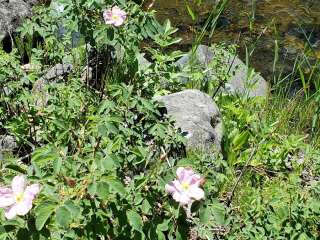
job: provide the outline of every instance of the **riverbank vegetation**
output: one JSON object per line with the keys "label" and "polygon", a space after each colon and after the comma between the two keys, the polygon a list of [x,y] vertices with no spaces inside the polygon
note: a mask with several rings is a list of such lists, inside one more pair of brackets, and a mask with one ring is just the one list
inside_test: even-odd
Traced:
{"label": "riverbank vegetation", "polygon": [[[0,136],[13,136],[16,142],[15,149],[0,152],[0,239],[214,239],[318,239],[320,225],[319,96],[319,60],[313,57],[312,47],[306,44],[304,55],[298,56],[291,74],[282,76],[275,53],[275,68],[270,94],[264,97],[252,97],[220,91],[232,74],[224,64],[223,53],[211,64],[221,81],[204,83],[204,69],[193,68],[189,82],[181,81],[181,73],[175,63],[183,54],[175,45],[180,41],[174,35],[177,30],[169,21],[159,23],[151,11],[143,11],[139,4],[124,0],[112,1],[84,0],[76,1],[60,0],[36,7],[34,16],[23,23],[14,39],[11,53],[0,50]],[[198,149],[188,150],[184,147],[188,138],[174,126],[174,120],[163,113],[163,104],[156,101],[154,97],[181,91],[190,88],[197,88],[211,96],[218,106],[223,117],[224,133],[221,152]],[[214,24],[227,1],[223,1],[212,14],[193,46],[194,50],[214,28]],[[224,49],[235,55],[236,46],[226,46],[222,43],[210,46],[216,50]],[[61,63],[63,71],[55,69],[53,78],[49,77],[48,70]],[[250,70],[250,52],[249,48],[247,64]]]}

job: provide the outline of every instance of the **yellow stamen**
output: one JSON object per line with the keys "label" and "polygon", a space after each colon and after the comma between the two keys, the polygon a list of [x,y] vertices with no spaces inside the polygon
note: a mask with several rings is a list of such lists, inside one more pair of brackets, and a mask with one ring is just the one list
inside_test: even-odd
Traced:
{"label": "yellow stamen", "polygon": [[112,18],[114,20],[118,20],[119,18],[119,16],[115,15],[113,15]]}
{"label": "yellow stamen", "polygon": [[15,198],[16,202],[18,203],[22,201],[23,199],[23,193],[16,195]]}
{"label": "yellow stamen", "polygon": [[183,182],[181,185],[183,190],[185,191],[189,189],[190,186],[187,182]]}

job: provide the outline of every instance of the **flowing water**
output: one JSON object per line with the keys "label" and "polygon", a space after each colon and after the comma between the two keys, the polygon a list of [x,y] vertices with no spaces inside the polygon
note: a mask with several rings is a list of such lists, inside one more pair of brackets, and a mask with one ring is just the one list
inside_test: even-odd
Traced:
{"label": "flowing water", "polygon": [[[205,39],[204,42],[217,42],[236,43],[240,46],[239,53],[243,60],[245,59],[245,46],[251,47],[255,49],[250,59],[250,64],[266,78],[271,79],[273,75],[273,65],[275,49],[275,40],[277,40],[279,57],[278,68],[280,68],[285,72],[289,72],[292,68],[292,64],[297,55],[304,51],[307,41],[313,47],[315,58],[320,58],[320,0],[230,0],[229,4],[221,16],[218,22],[218,26],[211,39]],[[189,3],[193,1],[177,0],[155,0],[153,7],[157,12],[157,17],[161,20],[168,18],[180,29],[179,36],[183,39],[180,44],[183,49],[189,47],[194,40],[196,33],[200,31],[207,17],[215,5],[216,0],[203,0],[200,6],[193,4],[189,5],[198,16],[194,22],[188,13],[185,2]]]}

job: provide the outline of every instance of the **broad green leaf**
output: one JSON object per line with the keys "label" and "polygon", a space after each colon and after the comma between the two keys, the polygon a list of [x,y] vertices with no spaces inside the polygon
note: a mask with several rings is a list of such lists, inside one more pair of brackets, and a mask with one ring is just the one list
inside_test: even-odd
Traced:
{"label": "broad green leaf", "polygon": [[24,165],[20,166],[15,164],[9,164],[4,167],[7,169],[9,169],[14,171],[17,172],[24,174],[26,173],[26,170],[21,167]]}
{"label": "broad green leaf", "polygon": [[40,148],[38,149],[33,152],[32,157],[32,162],[36,163],[38,166],[42,166],[54,161],[55,160],[60,157],[56,150],[57,149],[53,149],[47,146],[48,147]]}
{"label": "broad green leaf", "polygon": [[211,206],[211,207],[214,218],[216,222],[220,225],[226,224],[225,223],[226,220],[225,215],[225,210],[224,205],[217,201]]}
{"label": "broad green leaf", "polygon": [[61,157],[57,157],[53,162],[53,169],[55,174],[59,174],[61,169],[62,163],[62,159]]}
{"label": "broad green leaf", "polygon": [[108,197],[109,195],[109,187],[108,183],[104,182],[98,182],[97,185],[97,192],[96,192],[98,196],[102,199],[104,199]]}
{"label": "broad green leaf", "polygon": [[170,220],[168,219],[166,220],[165,220],[160,224],[157,225],[157,231],[161,231],[163,232],[168,231],[169,227]]}
{"label": "broad green leaf", "polygon": [[39,231],[43,228],[46,222],[54,211],[55,211],[56,207],[56,204],[52,202],[46,202],[42,203],[35,208],[36,222],[35,220],[36,229]]}
{"label": "broad green leaf", "polygon": [[81,213],[81,208],[72,201],[73,200],[70,200],[66,201],[64,205],[71,213],[72,214],[72,218],[76,218],[80,217]]}
{"label": "broad green leaf", "polygon": [[210,219],[210,214],[212,212],[208,209],[206,208],[208,207],[202,207],[200,210],[199,214],[200,220],[201,223],[204,224],[208,224],[208,223]]}
{"label": "broad green leaf", "polygon": [[61,226],[66,228],[71,223],[72,219],[71,213],[66,206],[62,206],[58,208],[56,212],[56,222]]}
{"label": "broad green leaf", "polygon": [[114,179],[110,179],[109,181],[108,179],[108,183],[111,189],[111,191],[113,191],[117,193],[122,196],[126,194],[126,190],[122,183],[119,181]]}
{"label": "broad green leaf", "polygon": [[115,162],[115,158],[109,155],[105,157],[106,158],[101,159],[101,164],[105,170],[110,170],[110,171],[114,170],[117,165],[118,165],[116,161]]}
{"label": "broad green leaf", "polygon": [[93,196],[96,195],[97,191],[97,184],[98,183],[95,182],[91,183],[88,187],[88,193]]}
{"label": "broad green leaf", "polygon": [[157,230],[156,232],[157,234],[157,239],[160,240],[166,240],[166,238],[163,232]]}
{"label": "broad green leaf", "polygon": [[144,214],[150,214],[151,206],[148,200],[146,199],[144,199],[141,206],[141,209]]}
{"label": "broad green leaf", "polygon": [[142,233],[143,222],[141,217],[140,216],[136,211],[132,210],[128,210],[126,214],[130,225],[133,229],[138,231]]}

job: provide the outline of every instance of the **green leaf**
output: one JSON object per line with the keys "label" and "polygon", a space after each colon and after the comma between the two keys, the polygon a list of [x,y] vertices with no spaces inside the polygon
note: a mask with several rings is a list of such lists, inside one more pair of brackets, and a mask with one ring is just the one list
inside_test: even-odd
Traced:
{"label": "green leaf", "polygon": [[246,144],[248,141],[250,135],[249,131],[244,131],[239,134],[233,139],[232,144],[234,149],[238,149],[238,150],[242,148],[242,146]]}
{"label": "green leaf", "polygon": [[53,169],[55,174],[59,174],[61,169],[62,163],[62,159],[61,157],[57,157],[53,162]]}
{"label": "green leaf", "polygon": [[166,220],[165,220],[160,224],[157,225],[157,231],[161,231],[163,232],[168,231],[169,227],[169,224],[170,220],[168,219]]}
{"label": "green leaf", "polygon": [[39,231],[43,228],[46,222],[54,211],[55,211],[56,205],[55,203],[51,202],[44,202],[37,206],[35,210],[36,220],[35,222],[36,228]]}
{"label": "green leaf", "polygon": [[186,3],[186,5],[188,12],[191,17],[194,22],[196,18],[196,17],[192,9],[188,3]]}
{"label": "green leaf", "polygon": [[105,158],[101,159],[101,161],[102,167],[106,170],[110,170],[110,171],[115,169],[117,166],[118,165],[119,165],[116,158],[112,156],[108,155]]}
{"label": "green leaf", "polygon": [[102,199],[104,199],[108,197],[109,195],[109,187],[108,183],[104,182],[98,182],[97,187],[97,192],[96,192],[98,196]]}
{"label": "green leaf", "polygon": [[213,203],[211,208],[212,210],[213,215],[216,222],[221,225],[225,224],[226,219],[225,216],[225,210],[224,205],[217,201]]}
{"label": "green leaf", "polygon": [[4,167],[7,169],[9,169],[14,171],[17,172],[24,174],[26,173],[26,170],[21,167],[21,166],[14,164],[9,164]]}
{"label": "green leaf", "polygon": [[146,199],[144,199],[141,206],[141,209],[144,214],[150,214],[151,206],[148,200]]}
{"label": "green leaf", "polygon": [[96,195],[97,191],[97,184],[98,183],[95,182],[91,183],[88,187],[88,193],[93,196]]}
{"label": "green leaf", "polygon": [[56,221],[60,226],[64,227],[68,227],[72,220],[71,216],[71,212],[69,211],[67,207],[63,206],[62,206],[58,208],[56,212]]}
{"label": "green leaf", "polygon": [[126,190],[122,183],[119,181],[114,179],[110,179],[109,181],[108,179],[108,183],[111,189],[111,191],[114,191],[120,195],[123,196],[126,194]]}
{"label": "green leaf", "polygon": [[210,210],[206,208],[208,207],[202,207],[199,212],[200,222],[203,224],[208,224],[210,219]]}
{"label": "green leaf", "polygon": [[156,231],[157,235],[157,239],[160,240],[166,240],[166,238],[164,234],[165,233],[163,233],[160,231]]}
{"label": "green leaf", "polygon": [[133,229],[142,233],[143,233],[142,230],[143,222],[141,217],[140,216],[137,212],[133,210],[130,210],[126,212],[127,217],[130,225]]}
{"label": "green leaf", "polygon": [[75,218],[79,218],[81,215],[81,208],[77,205],[71,200],[69,200],[65,202],[64,206],[71,212],[73,220]]}
{"label": "green leaf", "polygon": [[47,146],[46,147],[35,150],[32,155],[32,162],[36,163],[37,165],[42,166],[54,161],[55,160],[60,157],[56,149],[52,149],[51,147]]}

